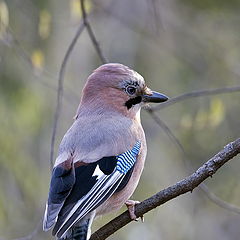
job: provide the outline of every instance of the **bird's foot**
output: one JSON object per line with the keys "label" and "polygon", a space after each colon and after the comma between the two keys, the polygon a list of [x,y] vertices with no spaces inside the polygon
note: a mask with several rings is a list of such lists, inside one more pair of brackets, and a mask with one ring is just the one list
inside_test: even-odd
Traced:
{"label": "bird's foot", "polygon": [[[135,205],[140,203],[139,201],[131,200],[127,200],[125,203],[128,209],[129,213],[131,219],[135,221],[138,221],[138,219],[136,215],[135,214]],[[142,216],[140,217],[142,222],[144,222],[144,217]]]}

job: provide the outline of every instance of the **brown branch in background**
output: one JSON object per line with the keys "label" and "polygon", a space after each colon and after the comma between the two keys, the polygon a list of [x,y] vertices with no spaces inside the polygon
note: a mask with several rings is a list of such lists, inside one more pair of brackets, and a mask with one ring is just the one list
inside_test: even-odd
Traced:
{"label": "brown branch in background", "polygon": [[53,164],[54,150],[56,135],[59,117],[60,115],[62,104],[63,88],[63,84],[64,78],[67,62],[77,41],[83,30],[85,26],[84,23],[81,23],[77,30],[77,31],[68,48],[66,52],[60,68],[60,69],[58,81],[57,103],[55,112],[54,117],[53,129],[52,134],[51,143],[50,160],[50,164],[52,170]]}
{"label": "brown branch in background", "polygon": [[83,22],[86,27],[90,38],[100,59],[103,64],[108,62],[105,56],[104,56],[102,51],[97,40],[90,24],[88,20],[88,17],[87,17],[84,1],[86,0],[80,0],[82,14],[83,18]]}
{"label": "brown branch in background", "polygon": [[[167,135],[172,141],[173,143],[177,145],[177,146],[183,155],[184,157],[184,161],[183,161],[186,168],[190,171],[194,170],[193,169],[193,167],[190,162],[191,161],[186,161],[189,159],[188,158],[187,154],[183,146],[176,136],[172,133],[171,129],[157,116],[155,112],[150,109],[146,109],[147,111],[157,124]],[[240,208],[223,200],[210,191],[206,184],[202,183],[201,183],[199,187],[202,192],[208,197],[208,199],[220,207],[225,209],[226,210],[239,214],[240,214]]]}
{"label": "brown branch in background", "polygon": [[[225,146],[223,150],[222,150],[204,164],[196,171],[191,175],[171,186],[161,191],[140,203],[141,204],[136,205],[135,212],[136,216],[139,217],[143,216],[144,214],[161,205],[185,193],[190,192],[200,184],[206,179],[211,176],[222,166],[227,162],[240,153],[240,138]],[[132,221],[129,216],[128,210],[118,216],[95,232],[91,236],[90,240],[103,240],[105,239]]]}
{"label": "brown branch in background", "polygon": [[204,96],[222,94],[228,93],[239,92],[240,90],[240,86],[236,86],[234,87],[230,87],[220,88],[208,90],[193,91],[193,92],[186,93],[170,99],[166,102],[160,104],[152,108],[153,112],[154,111],[160,110],[176,103],[187,99]]}

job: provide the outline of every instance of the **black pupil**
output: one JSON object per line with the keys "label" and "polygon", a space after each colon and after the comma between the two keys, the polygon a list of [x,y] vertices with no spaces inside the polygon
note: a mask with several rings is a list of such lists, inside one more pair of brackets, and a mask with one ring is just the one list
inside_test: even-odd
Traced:
{"label": "black pupil", "polygon": [[129,94],[134,94],[136,91],[137,90],[133,87],[129,87],[128,86],[127,91]]}

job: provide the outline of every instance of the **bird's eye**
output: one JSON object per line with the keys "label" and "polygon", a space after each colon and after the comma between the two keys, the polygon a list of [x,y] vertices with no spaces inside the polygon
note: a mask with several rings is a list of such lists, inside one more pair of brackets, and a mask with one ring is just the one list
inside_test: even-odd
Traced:
{"label": "bird's eye", "polygon": [[126,88],[126,92],[131,95],[135,94],[136,92],[136,88],[131,86],[129,86]]}

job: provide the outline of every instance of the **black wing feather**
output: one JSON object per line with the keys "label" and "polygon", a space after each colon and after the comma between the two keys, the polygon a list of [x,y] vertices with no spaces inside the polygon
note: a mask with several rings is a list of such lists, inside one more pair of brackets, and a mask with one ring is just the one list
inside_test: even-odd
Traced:
{"label": "black wing feather", "polygon": [[71,192],[65,201],[63,207],[62,207],[60,212],[59,212],[57,221],[53,230],[52,234],[55,235],[57,231],[62,224],[76,202],[81,198],[93,187],[97,180],[97,176],[92,176],[97,165],[97,163],[93,163],[95,164],[90,164],[83,166],[82,166],[75,168],[75,176],[76,180]]}
{"label": "black wing feather", "polygon": [[75,172],[73,168],[66,170],[60,166],[58,166],[53,169],[51,181],[50,186],[49,194],[48,203],[62,203],[66,198],[69,193],[70,189],[71,190],[75,183]]}
{"label": "black wing feather", "polygon": [[54,224],[59,213],[66,199],[75,183],[75,172],[70,163],[67,168],[62,165],[57,166],[53,168],[52,175],[49,192],[48,201],[46,207],[43,224],[43,229],[46,231],[50,229]]}
{"label": "black wing feather", "polygon": [[107,175],[110,175],[112,173],[116,166],[117,160],[118,159],[114,156],[110,156],[112,157],[104,157],[98,161],[99,167],[102,172]]}
{"label": "black wing feather", "polygon": [[134,165],[127,173],[120,184],[116,190],[116,192],[118,192],[124,189],[131,177],[134,167]]}

